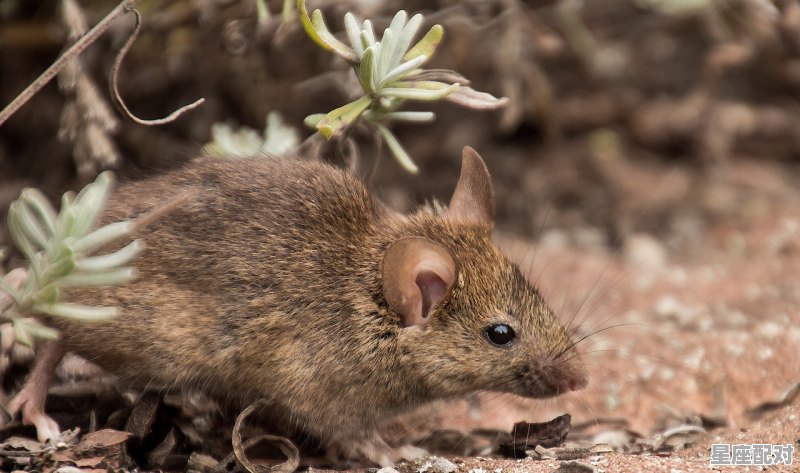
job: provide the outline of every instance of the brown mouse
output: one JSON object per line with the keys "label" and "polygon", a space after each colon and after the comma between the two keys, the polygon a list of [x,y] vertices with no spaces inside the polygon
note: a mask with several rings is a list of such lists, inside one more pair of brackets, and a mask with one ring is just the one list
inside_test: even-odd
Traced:
{"label": "brown mouse", "polygon": [[202,158],[161,176],[121,186],[110,200],[102,223],[137,217],[183,189],[196,192],[196,199],[140,231],[148,247],[134,262],[140,277],[125,286],[74,290],[66,298],[85,304],[117,306],[121,315],[108,322],[89,323],[52,318],[47,320],[62,332],[62,339],[44,346],[25,388],[10,405],[29,423],[35,424],[41,438],[57,434],[58,426],[43,414],[44,394],[52,371],[65,350],[73,351],[120,377],[121,382],[175,389],[195,389],[244,405],[257,399],[267,400],[273,414],[317,438],[335,451],[385,465],[419,453],[411,448],[392,450],[374,433],[378,423],[426,402],[486,390],[544,399],[586,386],[586,375],[569,335],[538,292],[492,242],[494,199],[488,170],[476,151],[465,147],[460,178],[448,207],[434,202],[409,215],[398,214],[372,197],[362,183],[349,173],[326,164],[276,158],[238,159]]}

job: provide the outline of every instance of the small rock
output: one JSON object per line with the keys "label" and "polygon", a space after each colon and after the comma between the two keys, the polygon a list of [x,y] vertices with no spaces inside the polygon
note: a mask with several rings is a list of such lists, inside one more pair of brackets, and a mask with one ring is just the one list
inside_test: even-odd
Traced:
{"label": "small rock", "polygon": [[430,471],[432,473],[452,473],[458,471],[458,466],[454,463],[447,459],[442,457],[431,457],[432,467]]}

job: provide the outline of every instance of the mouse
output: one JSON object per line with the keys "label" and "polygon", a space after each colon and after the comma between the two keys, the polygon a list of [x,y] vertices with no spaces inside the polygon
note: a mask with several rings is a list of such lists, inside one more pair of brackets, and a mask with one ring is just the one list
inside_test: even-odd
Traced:
{"label": "mouse", "polygon": [[165,390],[195,390],[242,405],[262,399],[272,416],[307,433],[335,454],[384,467],[425,453],[411,446],[391,447],[376,432],[381,423],[425,403],[488,390],[531,398],[549,398],[586,387],[587,373],[573,340],[540,293],[493,242],[495,203],[490,174],[481,156],[469,146],[462,153],[460,176],[448,204],[432,200],[408,214],[399,213],[377,199],[353,173],[322,162],[266,156],[250,158],[200,157],[177,169],[136,182],[121,184],[109,199],[100,224],[137,218],[179,191],[194,192],[192,200],[138,231],[147,246],[134,262],[138,278],[123,286],[70,289],[63,299],[90,305],[118,307],[119,315],[109,321],[87,322],[51,317],[42,319],[60,332],[60,339],[41,343],[32,372],[7,409],[35,427],[40,440],[58,437],[60,427],[44,413],[44,401],[53,370],[66,351],[74,352],[117,376],[122,385],[155,386]]}

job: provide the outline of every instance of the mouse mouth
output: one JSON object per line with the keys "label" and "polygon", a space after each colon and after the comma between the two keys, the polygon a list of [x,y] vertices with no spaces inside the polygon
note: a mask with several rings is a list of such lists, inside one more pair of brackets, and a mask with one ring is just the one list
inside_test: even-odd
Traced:
{"label": "mouse mouth", "polygon": [[563,363],[556,363],[549,366],[526,366],[517,373],[512,383],[504,387],[503,391],[508,392],[530,398],[542,399],[555,397],[573,391],[583,389],[588,383],[585,371],[582,366]]}

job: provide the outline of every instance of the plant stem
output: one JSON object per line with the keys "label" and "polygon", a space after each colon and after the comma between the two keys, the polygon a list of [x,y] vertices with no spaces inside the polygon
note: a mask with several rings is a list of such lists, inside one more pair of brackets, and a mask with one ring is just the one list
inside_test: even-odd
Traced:
{"label": "plant stem", "polygon": [[125,13],[139,0],[123,0],[99,22],[95,26],[79,39],[57,59],[35,80],[26,88],[8,105],[0,113],[0,126],[37,93],[64,68],[69,61],[78,55],[99,38],[110,26],[113,20]]}

